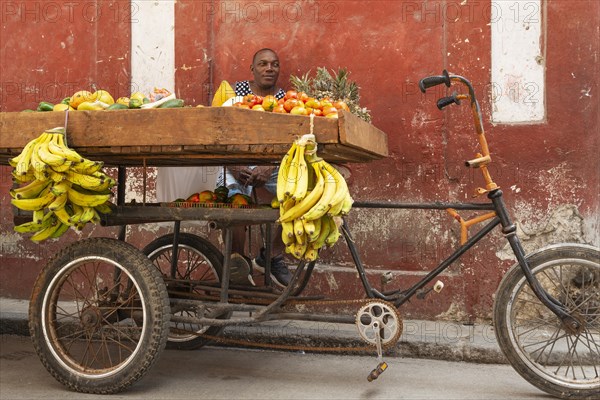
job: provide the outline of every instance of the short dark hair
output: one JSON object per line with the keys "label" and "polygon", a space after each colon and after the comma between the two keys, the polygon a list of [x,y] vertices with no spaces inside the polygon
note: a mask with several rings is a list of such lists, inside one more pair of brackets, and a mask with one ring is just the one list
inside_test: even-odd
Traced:
{"label": "short dark hair", "polygon": [[276,52],[270,48],[263,48],[259,50],[254,54],[252,62],[254,64],[255,61],[258,54],[262,52],[267,51],[271,52],[277,56],[278,56]]}

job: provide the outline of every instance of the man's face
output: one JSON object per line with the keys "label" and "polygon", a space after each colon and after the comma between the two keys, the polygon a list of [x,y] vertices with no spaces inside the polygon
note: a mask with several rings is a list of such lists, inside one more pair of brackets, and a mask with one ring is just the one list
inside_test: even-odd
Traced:
{"label": "man's face", "polygon": [[251,68],[254,77],[254,81],[260,88],[271,88],[275,86],[278,78],[280,67],[278,58],[276,54],[270,51],[263,51],[258,53],[253,61]]}

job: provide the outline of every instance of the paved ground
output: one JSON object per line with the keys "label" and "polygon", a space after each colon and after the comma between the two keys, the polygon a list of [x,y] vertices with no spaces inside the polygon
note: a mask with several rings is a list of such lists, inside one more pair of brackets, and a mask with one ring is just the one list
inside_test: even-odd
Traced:
{"label": "paved ground", "polygon": [[[493,327],[488,325],[464,325],[450,322],[415,320],[404,320],[403,333],[397,346],[386,351],[386,355],[393,356],[436,359],[450,361],[465,361],[481,363],[507,363],[497,344]],[[301,344],[312,347],[338,346],[343,347],[364,347],[365,343],[360,338],[354,325],[298,321],[271,321],[254,326],[228,327],[223,337],[238,340],[248,340],[263,341],[267,338],[277,344]],[[0,298],[0,334],[28,335],[27,320],[28,301]]]}
{"label": "paved ground", "polygon": [[30,339],[24,336],[2,335],[0,339],[0,400],[25,399],[51,399],[74,400],[101,399],[179,400],[200,399],[366,399],[532,399],[539,400],[551,398],[526,382],[508,365],[440,361],[397,357],[385,357],[389,367],[376,381],[368,383],[366,376],[377,363],[375,357],[325,354],[310,354],[207,347],[194,351],[164,351],[150,371],[126,391],[113,396],[89,395],[68,391],[45,370],[34,351]]}

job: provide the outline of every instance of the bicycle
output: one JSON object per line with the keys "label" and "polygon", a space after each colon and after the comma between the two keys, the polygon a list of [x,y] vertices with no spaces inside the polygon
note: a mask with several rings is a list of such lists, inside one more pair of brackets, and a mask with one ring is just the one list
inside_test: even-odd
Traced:
{"label": "bicycle", "polygon": [[[218,336],[225,326],[251,324],[277,319],[323,321],[356,324],[360,337],[377,350],[380,363],[367,377],[375,380],[388,366],[382,360],[383,348],[396,344],[402,332],[402,321],[397,309],[414,296],[440,287],[425,287],[498,226],[510,245],[517,261],[504,276],[498,288],[493,314],[497,340],[508,361],[522,377],[541,390],[558,397],[579,399],[600,397],[600,249],[588,245],[570,243],[553,245],[525,255],[499,188],[493,181],[487,168],[491,159],[483,127],[481,113],[472,85],[466,78],[445,72],[422,79],[419,85],[423,92],[434,86],[460,84],[468,91],[443,97],[437,103],[439,110],[467,99],[471,107],[481,152],[465,165],[481,170],[486,187],[478,189],[490,202],[469,203],[451,202],[413,203],[361,202],[355,208],[445,210],[461,224],[461,245],[416,283],[406,288],[380,292],[370,284],[347,222],[343,221],[342,232],[364,290],[365,298],[349,300],[360,307],[354,315],[333,315],[285,311],[286,304],[327,302],[320,298],[301,297],[317,264],[300,261],[289,284],[281,293],[268,286],[252,288],[229,287],[229,258],[231,254],[231,226],[238,224],[266,224],[266,244],[270,243],[271,224],[277,217],[275,210],[239,210],[225,217],[206,209],[198,219],[207,219],[226,232],[223,254],[205,238],[180,231],[180,220],[187,218],[183,213],[176,219],[174,232],[157,239],[140,251],[118,239],[88,239],[68,246],[50,260],[36,281],[30,305],[30,329],[35,348],[43,363],[55,378],[73,390],[95,393],[114,393],[125,389],[148,371],[167,342],[174,348],[187,349],[201,347]],[[458,211],[486,212],[469,220],[463,220]],[[135,216],[113,221],[117,224],[141,220],[137,209]],[[469,238],[468,227],[484,222],[484,226]],[[234,312],[248,313],[249,317],[233,317]]]}

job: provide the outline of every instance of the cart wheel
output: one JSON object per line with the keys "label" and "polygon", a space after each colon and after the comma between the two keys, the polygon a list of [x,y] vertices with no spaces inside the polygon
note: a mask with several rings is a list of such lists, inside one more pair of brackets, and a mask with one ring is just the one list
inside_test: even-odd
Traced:
{"label": "cart wheel", "polygon": [[[180,233],[178,245],[178,262],[176,271],[171,271],[173,233],[163,236],[151,242],[142,250],[162,273],[167,284],[170,297],[205,296],[210,295],[219,297],[218,292],[209,293],[205,290],[201,290],[194,285],[185,281],[192,281],[196,283],[220,283],[223,269],[223,256],[219,250],[208,241],[198,236],[187,233]],[[200,348],[211,341],[206,338],[197,335],[202,334],[217,336],[223,332],[224,327],[208,326],[193,324],[171,322],[171,329],[168,336],[167,348],[189,350]],[[173,315],[192,317],[196,317],[195,307],[178,306],[171,311]],[[212,317],[222,319],[227,319],[232,315],[229,311]],[[210,315],[210,307],[205,312]]]}
{"label": "cart wheel", "polygon": [[114,239],[102,238],[91,238],[72,244],[55,255],[41,271],[35,283],[29,309],[29,328],[35,349],[46,369],[60,382],[72,390],[89,393],[104,394],[116,393],[125,389],[144,375],[158,358],[166,342],[170,317],[168,296],[161,276],[145,256],[131,245]]}
{"label": "cart wheel", "polygon": [[521,376],[540,389],[557,397],[571,399],[600,398],[600,250],[586,245],[569,244],[552,246],[528,256],[529,266],[543,288],[553,297],[565,305],[567,311],[581,322],[582,327],[577,333],[565,332],[559,318],[540,302],[531,289],[519,265],[515,265],[505,276],[498,289],[494,309],[494,315],[497,340],[508,360]]}

